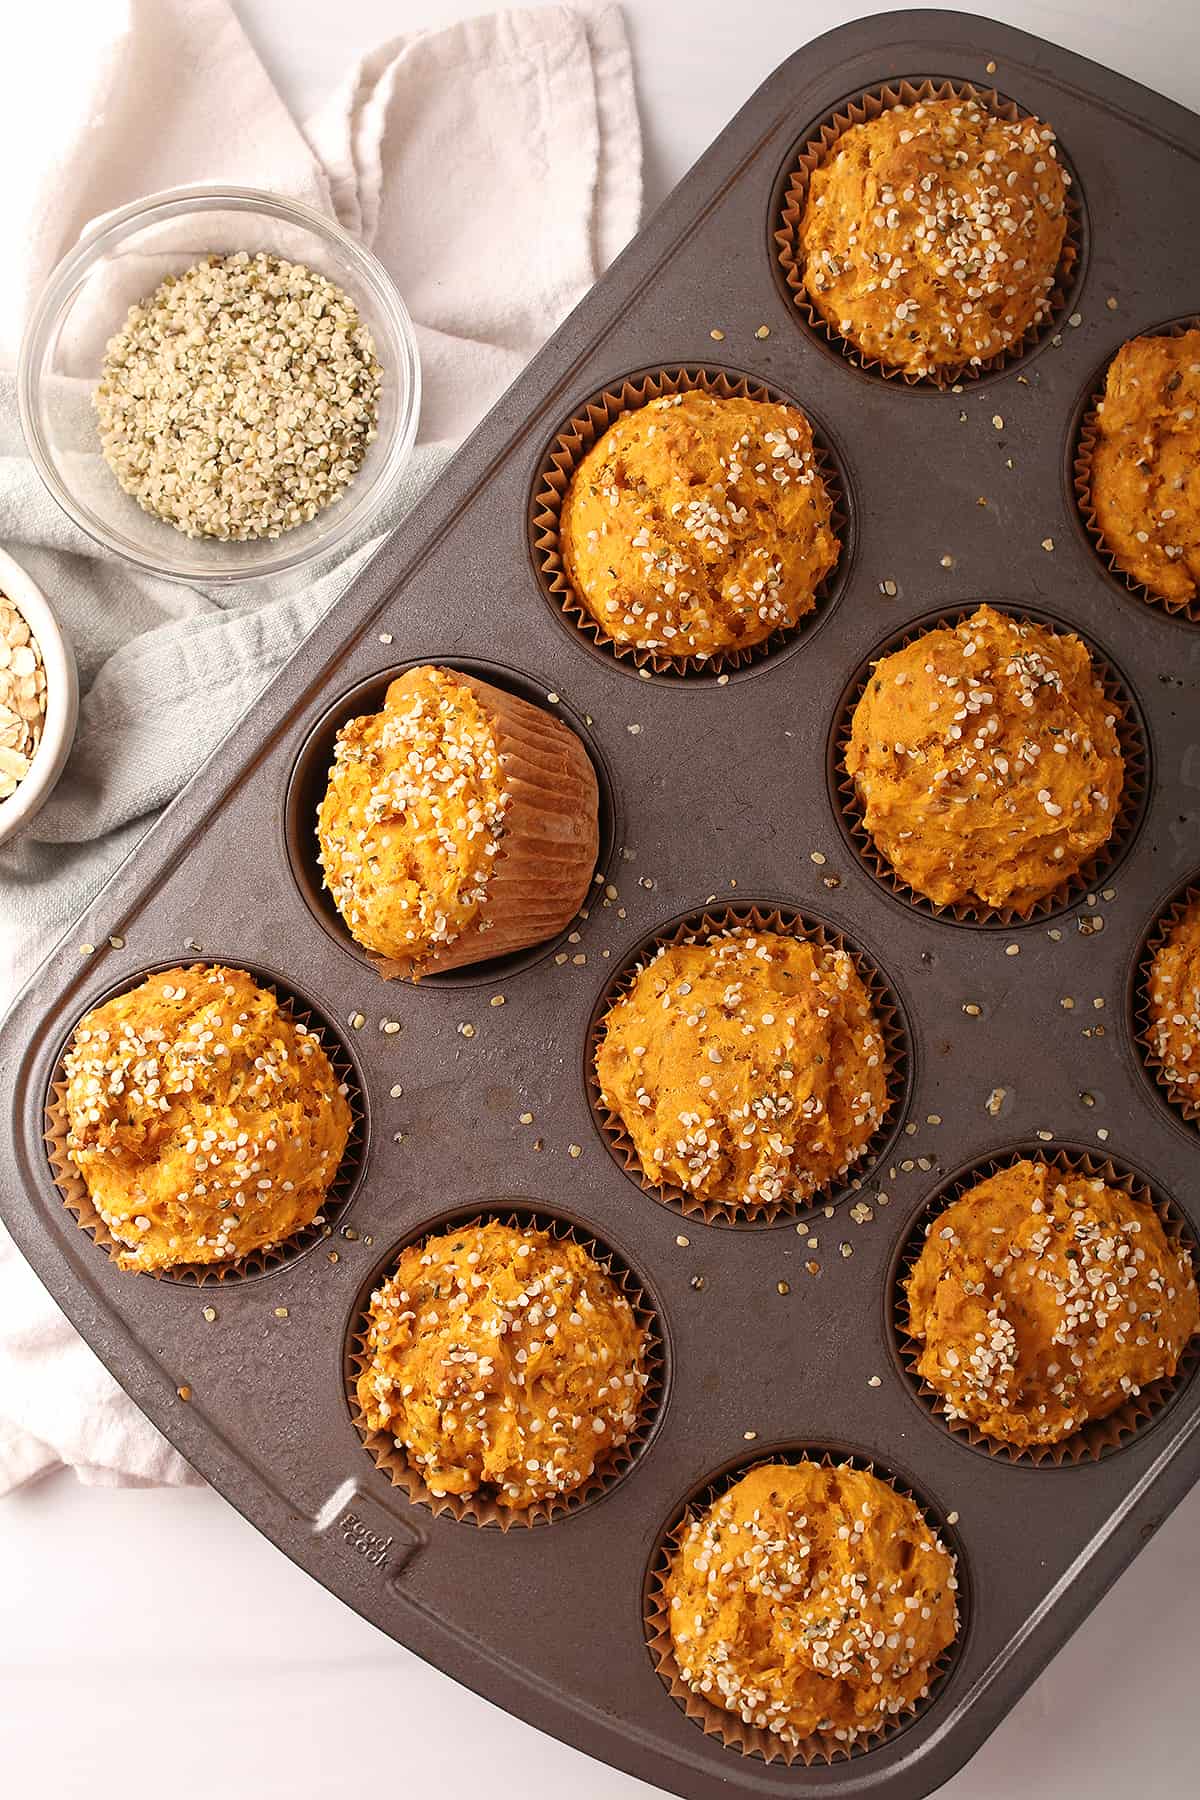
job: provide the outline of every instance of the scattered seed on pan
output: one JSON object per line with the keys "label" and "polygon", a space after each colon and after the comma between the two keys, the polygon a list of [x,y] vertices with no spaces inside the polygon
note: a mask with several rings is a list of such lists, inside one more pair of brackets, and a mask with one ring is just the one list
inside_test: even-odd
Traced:
{"label": "scattered seed on pan", "polygon": [[690,1243],[690,1239],[685,1235],[677,1233],[675,1241],[678,1247],[688,1247]]}
{"label": "scattered seed on pan", "polygon": [[1062,934],[1060,928],[1050,928],[1047,933],[1048,937],[1053,941],[1057,942],[1061,941]]}
{"label": "scattered seed on pan", "polygon": [[895,597],[898,592],[897,582],[890,578],[886,578],[880,584],[880,591],[888,597]]}
{"label": "scattered seed on pan", "polygon": [[1064,1010],[1073,1010],[1075,1003],[1074,998],[1070,996],[1064,996],[1060,998],[1060,1007]]}
{"label": "scattered seed on pan", "polygon": [[203,1316],[206,1321],[210,1323],[214,1322],[218,1316],[215,1308],[211,1306],[205,1306],[203,1309]]}
{"label": "scattered seed on pan", "polygon": [[918,1127],[915,1122],[909,1121],[904,1126],[905,1135],[912,1136],[916,1134]]}
{"label": "scattered seed on pan", "polygon": [[777,1291],[781,1296],[787,1296],[790,1292],[790,1285],[786,1280],[782,1280],[776,1283]]}
{"label": "scattered seed on pan", "polygon": [[568,1153],[571,1158],[576,1159],[582,1154],[582,1147],[577,1144],[573,1143],[568,1146]]}
{"label": "scattered seed on pan", "polygon": [[541,1152],[544,1147],[544,1139],[540,1138],[535,1139],[532,1147],[535,1152]]}
{"label": "scattered seed on pan", "polygon": [[847,1242],[843,1242],[839,1244],[839,1252],[842,1257],[846,1259],[850,1258],[853,1254],[853,1247]]}
{"label": "scattered seed on pan", "polygon": [[363,1013],[356,1011],[349,1016],[349,1023],[352,1029],[357,1030],[361,1029],[365,1022],[365,1016]]}
{"label": "scattered seed on pan", "polygon": [[399,1084],[394,1084],[390,1089],[390,1097],[395,1098],[401,1097],[403,1093],[403,1087]]}
{"label": "scattered seed on pan", "polygon": [[328,1261],[332,1264],[337,1264],[340,1260],[339,1252],[335,1250],[331,1250],[328,1254]]}
{"label": "scattered seed on pan", "polygon": [[578,953],[571,958],[573,964],[577,966],[585,965],[587,961],[587,957],[586,953]]}
{"label": "scattered seed on pan", "polygon": [[471,1022],[463,1022],[458,1025],[457,1030],[464,1037],[469,1039],[474,1037],[477,1028]]}
{"label": "scattered seed on pan", "polygon": [[568,959],[567,953],[560,952],[556,954],[554,959],[556,966],[561,966],[567,963]]}
{"label": "scattered seed on pan", "polygon": [[342,1228],[342,1236],[348,1241],[357,1241],[358,1235],[357,1231],[353,1226],[347,1225]]}
{"label": "scattered seed on pan", "polygon": [[605,897],[609,902],[619,899],[619,891],[616,886],[610,883],[605,886]]}
{"label": "scattered seed on pan", "polygon": [[694,1290],[698,1292],[704,1290],[706,1283],[706,1277],[702,1274],[694,1274],[690,1279],[689,1285]]}
{"label": "scattered seed on pan", "polygon": [[1053,1133],[1045,1129],[1039,1129],[1036,1133],[1037,1138],[1041,1141],[1050,1143],[1053,1139]]}
{"label": "scattered seed on pan", "polygon": [[123,936],[117,935],[110,935],[108,941],[111,948],[118,949],[125,947],[125,940]]}
{"label": "scattered seed on pan", "polygon": [[489,1005],[493,1008],[501,1007],[506,1004],[506,996],[502,994],[496,994],[490,998]]}
{"label": "scattered seed on pan", "polygon": [[1082,1090],[1079,1094],[1079,1098],[1083,1105],[1088,1108],[1093,1108],[1096,1104],[1095,1096],[1086,1090]]}
{"label": "scattered seed on pan", "polygon": [[84,957],[94,954],[96,946],[92,943],[88,942],[80,943],[79,952]]}
{"label": "scattered seed on pan", "polygon": [[1045,552],[1053,552],[1055,547],[1053,538],[1048,536],[1042,540],[1042,547]]}
{"label": "scattered seed on pan", "polygon": [[951,569],[954,565],[954,558],[948,553],[942,556],[940,560],[942,568]]}
{"label": "scattered seed on pan", "polygon": [[635,736],[640,734],[642,729],[640,723],[629,723],[626,728],[629,734]]}
{"label": "scattered seed on pan", "polygon": [[835,874],[829,874],[822,878],[823,884],[826,888],[832,891],[840,887],[841,883],[840,877]]}
{"label": "scattered seed on pan", "polygon": [[992,1090],[985,1104],[985,1109],[992,1117],[997,1116],[1000,1112],[1007,1094],[1007,1089],[998,1086]]}
{"label": "scattered seed on pan", "polygon": [[864,1224],[872,1221],[874,1217],[873,1209],[866,1203],[859,1200],[850,1211],[850,1217],[855,1223]]}
{"label": "scattered seed on pan", "polygon": [[287,1319],[289,1316],[289,1309],[285,1306],[279,1306],[274,1309],[274,1316],[279,1319]]}
{"label": "scattered seed on pan", "polygon": [[184,948],[191,951],[201,952],[203,948],[200,942],[193,937],[190,937],[184,940]]}
{"label": "scattered seed on pan", "polygon": [[1078,328],[1082,322],[1082,315],[1078,311],[1068,316],[1067,323],[1069,327]]}
{"label": "scattered seed on pan", "polygon": [[826,856],[821,851],[814,851],[810,853],[810,860],[815,864],[819,866],[824,866],[827,860]]}
{"label": "scattered seed on pan", "polygon": [[816,1260],[808,1260],[805,1264],[806,1271],[811,1276],[815,1276],[820,1273],[821,1265]]}
{"label": "scattered seed on pan", "polygon": [[1095,1009],[1100,1010],[1104,1008],[1106,1003],[1104,998],[1098,996],[1093,999],[1093,1006]]}
{"label": "scattered seed on pan", "polygon": [[746,1430],[743,1434],[744,1441],[756,1441],[758,1433],[754,1430]]}
{"label": "scattered seed on pan", "polygon": [[931,1113],[927,1115],[926,1124],[933,1126],[940,1126],[942,1122],[942,1118],[940,1114]]}
{"label": "scattered seed on pan", "polygon": [[826,1205],[823,1210],[824,1216],[828,1219],[833,1219],[835,1209],[830,1205]]}
{"label": "scattered seed on pan", "polygon": [[881,1386],[881,1378],[877,1375],[873,1375],[868,1378],[867,1385],[872,1388],[877,1388]]}
{"label": "scattered seed on pan", "polygon": [[724,331],[718,328],[713,328],[710,332],[710,337],[716,341],[723,341],[725,336]]}
{"label": "scattered seed on pan", "polygon": [[997,64],[994,60],[990,60],[985,66],[987,74],[995,74],[997,71]]}
{"label": "scattered seed on pan", "polygon": [[393,635],[389,632],[383,632],[379,634],[379,642],[384,645],[390,645],[393,641]]}
{"label": "scattered seed on pan", "polygon": [[770,335],[770,327],[764,323],[757,328],[755,334],[756,338],[760,339],[764,339]]}
{"label": "scattered seed on pan", "polygon": [[1020,954],[1020,946],[1016,943],[1010,943],[1005,948],[1005,954],[1010,957],[1014,957]]}
{"label": "scattered seed on pan", "polygon": [[1004,420],[1001,414],[995,414],[992,418],[993,427],[998,431],[1003,429],[1004,425]]}
{"label": "scattered seed on pan", "polygon": [[973,1017],[981,1016],[982,1012],[982,1008],[978,1003],[972,1002],[966,1002],[962,1004],[962,1011],[967,1015]]}
{"label": "scattered seed on pan", "polygon": [[1107,1128],[1102,1127],[1097,1129],[1096,1135],[1098,1139],[1103,1142],[1107,1141],[1110,1134]]}
{"label": "scattered seed on pan", "polygon": [[526,1125],[534,1123],[534,1116],[532,1112],[526,1111],[519,1114],[519,1122]]}
{"label": "scattered seed on pan", "polygon": [[401,1025],[398,1020],[390,1019],[384,1019],[380,1021],[380,1030],[386,1035],[396,1035],[401,1029]]}
{"label": "scattered seed on pan", "polygon": [[192,1390],[189,1385],[185,1384],[177,1387],[177,1395],[180,1400],[184,1402],[189,1402],[192,1396]]}
{"label": "scattered seed on pan", "polygon": [[560,704],[560,695],[555,691],[549,691],[546,696],[548,703],[555,705]]}

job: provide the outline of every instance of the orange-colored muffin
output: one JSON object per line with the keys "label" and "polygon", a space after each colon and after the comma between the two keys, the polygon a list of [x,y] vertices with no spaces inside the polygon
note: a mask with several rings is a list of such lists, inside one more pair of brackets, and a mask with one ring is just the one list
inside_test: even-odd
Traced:
{"label": "orange-colored muffin", "polygon": [[1200,328],[1175,337],[1140,337],[1124,344],[1108,366],[1103,400],[1096,414],[1096,440],[1089,470],[1091,503],[1106,546],[1123,571],[1161,598],[1183,604],[1195,600],[1200,579]]}
{"label": "orange-colored muffin", "polygon": [[1016,345],[1048,312],[1066,231],[1067,176],[1055,157],[1054,133],[1032,116],[1009,122],[970,99],[945,99],[895,106],[842,132],[811,176],[796,238],[805,291],[829,326],[868,357],[914,376],[933,376],[986,362]]}
{"label": "orange-colored muffin", "polygon": [[887,1059],[883,1029],[850,954],[770,930],[736,928],[699,942],[667,946],[646,965],[606,1016],[594,1063],[603,1104],[626,1128],[648,1182],[679,1187],[699,1203],[748,1209],[804,1202],[836,1180],[861,1157],[887,1112]]}
{"label": "orange-colored muffin", "polygon": [[1200,902],[1194,901],[1179,914],[1165,940],[1154,953],[1147,995],[1150,1044],[1160,1066],[1159,1073],[1174,1101],[1192,1110],[1200,1105],[1200,957]]}
{"label": "orange-colored muffin", "polygon": [[862,808],[864,826],[881,854],[908,886],[938,904],[1024,911],[1063,886],[1105,846],[1116,824],[1125,777],[1115,714],[1082,641],[1076,635],[1016,620],[985,605],[959,624],[936,627],[879,661],[855,710],[844,762]]}
{"label": "orange-colored muffin", "polygon": [[801,1462],[755,1468],[690,1522],[672,1556],[663,1587],[679,1677],[703,1700],[795,1747],[820,1732],[849,1745],[911,1710],[927,1692],[937,1664],[957,1635],[956,1562],[911,1500],[866,1471]]}
{"label": "orange-colored muffin", "polygon": [[949,1418],[969,1422],[983,1434],[1019,1448],[1059,1443],[1091,1420],[1107,1417],[1148,1384],[1173,1375],[1186,1345],[1200,1326],[1200,1311],[1190,1257],[1168,1240],[1153,1206],[1098,1178],[1037,1161],[1021,1161],[979,1183],[935,1219],[906,1284],[910,1334],[923,1345],[917,1369],[925,1382],[939,1394]]}
{"label": "orange-colored muffin", "polygon": [[563,501],[560,528],[564,568],[581,603],[611,640],[670,658],[703,660],[752,647],[813,611],[818,589],[837,562],[840,545],[832,526],[832,498],[815,460],[811,425],[796,407],[691,391],[666,395],[619,416],[581,461]]}
{"label": "orange-colored muffin", "polygon": [[566,1497],[582,1486],[636,1428],[646,1383],[646,1333],[614,1279],[578,1244],[532,1227],[519,1228],[493,1221],[450,1229],[404,1249],[390,1277],[370,1297],[367,1358],[356,1387],[366,1425],[389,1436],[412,1462],[433,1495],[478,1495],[502,1508],[521,1509]]}
{"label": "orange-colored muffin", "polygon": [[519,951],[555,935],[574,917],[589,890],[598,850],[598,786],[591,760],[573,731],[540,708],[466,674],[432,665],[409,670],[389,685],[381,712],[354,718],[339,732],[327,789],[318,812],[319,857],[328,889],[354,938],[378,958],[381,973],[416,977]]}
{"label": "orange-colored muffin", "polygon": [[67,1158],[81,1176],[97,1213],[121,1248],[116,1260],[128,1270],[161,1270],[184,1264],[231,1262],[287,1239],[316,1220],[343,1157],[352,1122],[349,1103],[316,1033],[298,1022],[242,970],[196,964],[157,974],[92,1011],[77,1026],[64,1060]]}

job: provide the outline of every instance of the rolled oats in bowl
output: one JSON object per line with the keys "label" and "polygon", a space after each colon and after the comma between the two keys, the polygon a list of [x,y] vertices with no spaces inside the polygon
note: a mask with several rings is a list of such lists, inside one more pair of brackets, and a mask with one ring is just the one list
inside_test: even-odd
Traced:
{"label": "rolled oats in bowl", "polygon": [[350,295],[325,276],[273,254],[242,251],[206,257],[178,275],[169,275],[152,294],[129,309],[123,327],[107,342],[100,384],[93,395],[104,457],[121,487],[145,510],[188,536],[231,541],[272,538],[309,521],[344,493],[360,467],[377,430],[381,369],[370,333]]}
{"label": "rolled oats in bowl", "polygon": [[40,648],[25,618],[0,590],[0,805],[12,796],[29,771],[43,734],[46,712],[46,675]]}

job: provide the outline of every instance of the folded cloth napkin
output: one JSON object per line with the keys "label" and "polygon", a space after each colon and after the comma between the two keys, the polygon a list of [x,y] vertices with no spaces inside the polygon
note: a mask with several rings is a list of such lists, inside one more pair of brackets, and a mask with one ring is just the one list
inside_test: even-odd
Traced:
{"label": "folded cloth napkin", "polygon": [[[0,266],[0,540],[42,586],[75,647],[83,693],[78,736],[67,772],[51,800],[17,842],[0,850],[0,1013],[48,949],[337,596],[444,460],[636,228],[640,202],[640,141],[627,42],[618,8],[598,0],[501,14],[390,41],[360,62],[316,119],[301,127],[290,116],[225,0],[91,0],[64,30],[54,5],[26,8],[6,24],[6,98],[0,110],[0,239],[9,247]],[[24,318],[47,275],[89,221],[146,193],[186,182],[231,181],[296,196],[332,214],[376,252],[396,280],[415,318],[425,384],[420,439],[406,478],[372,535],[295,592],[261,584],[221,592],[161,583],[98,553],[46,496],[23,449],[11,377]],[[180,1483],[196,1477],[110,1378],[54,1305],[0,1227],[0,1494],[63,1462],[91,1483]]]}

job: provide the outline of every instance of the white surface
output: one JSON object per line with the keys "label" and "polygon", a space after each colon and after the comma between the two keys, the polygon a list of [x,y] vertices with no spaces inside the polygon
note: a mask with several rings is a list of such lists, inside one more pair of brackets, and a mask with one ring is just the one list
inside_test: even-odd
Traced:
{"label": "white surface", "polygon": [[[5,1794],[63,1799],[174,1800],[315,1800],[367,1788],[508,1800],[648,1800],[655,1790],[609,1771],[495,1711],[384,1639],[301,1574],[210,1491],[82,1491],[61,1477],[12,1498],[0,1509],[0,1766]],[[1191,1800],[1197,1791],[1191,1674],[1200,1662],[1200,1490],[1195,1491],[970,1766],[941,1792],[946,1800],[1125,1800],[1136,1789],[1157,1800]],[[647,143],[648,204],[656,203],[776,62],[814,35],[866,9],[825,0],[627,0]],[[352,56],[398,30],[443,23],[481,9],[469,0],[240,0],[239,11],[285,97],[302,116],[325,98]],[[1188,0],[1073,0],[1060,5],[994,3],[987,11],[1080,50],[1200,110],[1200,11]]]}

